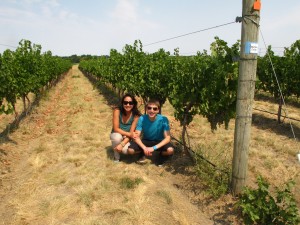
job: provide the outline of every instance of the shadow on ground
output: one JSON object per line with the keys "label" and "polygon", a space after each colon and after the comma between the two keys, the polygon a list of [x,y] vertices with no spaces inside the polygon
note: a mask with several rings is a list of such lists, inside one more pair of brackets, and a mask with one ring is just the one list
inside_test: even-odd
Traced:
{"label": "shadow on ground", "polygon": [[[274,104],[278,104],[279,100],[277,100],[272,96],[270,94],[262,93],[256,93],[255,96],[255,100],[260,101],[264,101]],[[285,103],[288,105],[295,107],[300,108],[300,104],[299,100],[291,98],[285,98]]]}
{"label": "shadow on ground", "polygon": [[[271,130],[277,134],[280,135],[285,136],[289,138],[294,138],[293,135],[291,127],[288,121],[287,120],[283,123],[280,123],[280,125],[274,117],[274,119],[266,117],[261,114],[253,113],[252,118],[252,124],[258,128],[262,130]],[[298,140],[300,139],[300,127],[292,123],[293,128],[295,135]]]}
{"label": "shadow on ground", "polygon": [[82,71],[81,71],[89,80],[93,85],[93,87],[97,89],[99,92],[105,99],[110,107],[113,107],[118,105],[120,101],[120,100],[117,94],[115,94],[115,92],[109,88],[104,84],[99,81],[96,77]]}
{"label": "shadow on ground", "polygon": [[[138,161],[138,157],[139,155],[137,154],[133,155],[129,155],[121,154],[120,162],[121,161],[123,163],[129,164],[136,163],[137,159]],[[114,161],[114,155],[113,150],[111,146],[108,146],[104,149],[106,149],[107,158],[112,161]]]}

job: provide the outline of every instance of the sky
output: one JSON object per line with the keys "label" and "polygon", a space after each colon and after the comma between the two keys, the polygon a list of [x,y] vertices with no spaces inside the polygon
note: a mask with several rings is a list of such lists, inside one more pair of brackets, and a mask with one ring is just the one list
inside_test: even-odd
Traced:
{"label": "sky", "polygon": [[[43,53],[50,50],[53,55],[64,56],[89,54],[94,55],[109,55],[110,49],[117,49],[120,53],[127,43],[133,46],[134,40],[140,40],[143,45],[143,51],[151,53],[162,48],[173,53],[175,48],[179,48],[180,55],[193,55],[198,51],[209,50],[215,36],[227,42],[230,47],[237,41],[241,39],[241,23],[234,23],[237,16],[242,16],[242,0],[208,0],[204,1],[196,0],[73,0],[0,0],[0,54],[6,49],[14,50],[22,39],[30,40],[33,44],[41,44]],[[265,46],[271,45],[275,53],[282,54],[284,47],[290,47],[295,41],[300,39],[300,0],[261,0],[260,27],[261,32],[258,44],[260,54],[264,54]],[[188,33],[193,34],[165,41],[161,41]],[[213,27],[218,27],[200,32],[196,32]]]}

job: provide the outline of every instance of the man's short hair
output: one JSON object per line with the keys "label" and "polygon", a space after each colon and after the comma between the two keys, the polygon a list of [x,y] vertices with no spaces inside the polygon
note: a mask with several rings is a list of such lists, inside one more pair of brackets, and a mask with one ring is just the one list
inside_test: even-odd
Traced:
{"label": "man's short hair", "polygon": [[155,104],[159,109],[160,107],[160,102],[156,99],[151,99],[147,102],[147,106],[150,104]]}

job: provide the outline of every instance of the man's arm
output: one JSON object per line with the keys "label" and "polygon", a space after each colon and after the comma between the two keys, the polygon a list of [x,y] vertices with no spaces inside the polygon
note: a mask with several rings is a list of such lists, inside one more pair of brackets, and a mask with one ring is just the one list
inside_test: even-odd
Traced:
{"label": "man's arm", "polygon": [[141,134],[141,131],[137,130],[136,129],[135,134],[134,141],[144,150],[147,148],[142,142],[140,138]]}
{"label": "man's arm", "polygon": [[160,148],[169,143],[171,140],[170,128],[168,118],[164,116],[163,117],[163,131],[164,139],[160,142],[153,148],[155,148],[154,151],[156,148]]}
{"label": "man's arm", "polygon": [[142,148],[146,156],[151,156],[154,150],[155,151],[157,149],[162,147],[167,144],[171,141],[170,131],[164,131],[164,136],[165,138],[160,142],[156,145],[151,147],[146,147],[142,142],[140,138],[135,139],[136,143]]}
{"label": "man's arm", "polygon": [[158,148],[160,148],[167,144],[171,141],[171,138],[170,131],[164,131],[164,139],[155,146]]}

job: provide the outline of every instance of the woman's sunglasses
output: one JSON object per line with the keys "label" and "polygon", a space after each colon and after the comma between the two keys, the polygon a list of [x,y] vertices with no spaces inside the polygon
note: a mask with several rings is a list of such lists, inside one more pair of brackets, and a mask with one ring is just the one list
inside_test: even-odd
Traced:
{"label": "woman's sunglasses", "polygon": [[147,110],[151,110],[152,108],[153,111],[157,111],[158,109],[158,107],[152,107],[148,106],[147,109]]}
{"label": "woman's sunglasses", "polygon": [[129,105],[127,104],[132,105],[134,104],[133,101],[123,101],[123,105]]}

